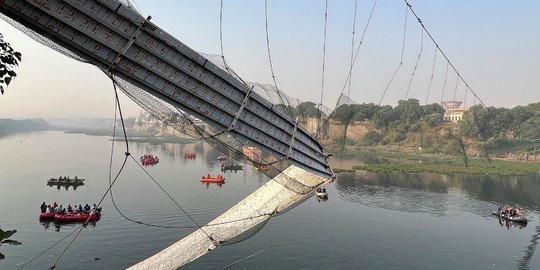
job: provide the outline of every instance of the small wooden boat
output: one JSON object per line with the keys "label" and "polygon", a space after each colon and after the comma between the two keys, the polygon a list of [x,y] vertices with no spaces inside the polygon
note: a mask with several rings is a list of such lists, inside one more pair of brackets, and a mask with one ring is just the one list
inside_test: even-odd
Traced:
{"label": "small wooden boat", "polygon": [[76,175],[74,178],[66,177],[52,178],[47,181],[47,185],[51,186],[54,185],[73,186],[85,185],[84,184],[85,179],[79,178],[78,179]]}
{"label": "small wooden boat", "polygon": [[243,165],[237,164],[232,164],[228,165],[222,164],[221,169],[221,171],[225,172],[228,171],[232,171],[243,170]]}
{"label": "small wooden boat", "polygon": [[493,211],[492,214],[498,216],[503,219],[515,222],[526,223],[528,222],[526,218],[523,216],[516,216],[514,217],[508,216],[504,213],[498,213],[497,211]]}
{"label": "small wooden boat", "polygon": [[326,188],[322,187],[324,188],[318,188],[316,191],[316,196],[323,199],[327,199],[328,198],[328,194],[327,193]]}
{"label": "small wooden boat", "polygon": [[88,220],[93,221],[98,220],[98,215],[96,214],[91,215],[86,213],[67,213],[63,215],[61,214],[55,214],[54,217],[56,221],[80,222],[84,222]]}
{"label": "small wooden boat", "polygon": [[39,218],[42,219],[54,219],[55,215],[55,213],[40,213]]}
{"label": "small wooden boat", "polygon": [[225,178],[220,175],[219,175],[215,178],[207,176],[203,176],[200,180],[200,182],[207,183],[223,183],[225,180]]}

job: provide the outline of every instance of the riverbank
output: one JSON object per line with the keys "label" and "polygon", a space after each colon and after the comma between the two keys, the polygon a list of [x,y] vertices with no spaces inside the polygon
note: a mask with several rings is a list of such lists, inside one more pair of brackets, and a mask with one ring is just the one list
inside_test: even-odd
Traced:
{"label": "riverbank", "polygon": [[[190,138],[186,138],[175,136],[159,136],[154,134],[134,132],[127,132],[127,137],[129,142],[142,142],[151,144],[174,143],[183,143],[183,144],[196,142],[197,140]],[[91,136],[105,136],[112,137],[113,135],[111,129],[96,129],[74,128],[57,128],[57,130],[62,131],[68,134],[83,134]],[[118,130],[114,139],[116,141],[124,141],[125,139],[121,130]]]}
{"label": "riverbank", "polygon": [[351,168],[334,168],[334,172],[338,173],[343,172],[353,172],[359,170],[363,170],[378,173],[386,173],[394,171],[413,173],[429,172],[443,174],[454,174],[458,173],[474,175],[519,175],[536,174],[540,175],[540,164],[536,162],[518,161],[512,161],[499,159],[488,161],[484,158],[468,157],[468,166],[464,165],[463,158],[458,156],[441,155],[419,154],[384,152],[357,152],[355,153],[349,153],[337,154],[338,157],[356,158],[363,161]]}

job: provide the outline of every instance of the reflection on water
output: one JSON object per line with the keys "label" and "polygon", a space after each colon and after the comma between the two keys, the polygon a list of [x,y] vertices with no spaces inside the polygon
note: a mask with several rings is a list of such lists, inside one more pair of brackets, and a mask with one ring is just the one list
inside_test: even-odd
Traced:
{"label": "reflection on water", "polygon": [[540,225],[538,225],[535,229],[535,233],[530,241],[530,243],[526,248],[524,251],[525,255],[519,260],[518,265],[518,269],[522,270],[529,269],[529,264],[530,266],[531,259],[535,253],[537,244],[538,244],[538,240],[540,239]]}
{"label": "reflection on water", "polygon": [[[45,230],[54,229],[54,231],[59,232],[60,232],[62,228],[68,232],[74,231],[72,230],[79,227],[82,225],[82,222],[60,222],[52,220],[39,220],[40,224],[42,225]],[[90,227],[95,227],[97,223],[97,221],[88,221],[88,222],[85,227],[86,228],[88,229]]]}
{"label": "reflection on water", "polygon": [[76,191],[79,186],[82,186],[80,185],[57,185],[47,184],[47,186],[52,187],[56,187],[58,191],[59,189],[60,191],[61,187],[65,189],[67,192],[71,186],[74,192],[75,191]]}
{"label": "reflection on water", "polygon": [[[538,178],[449,176],[430,174],[374,174],[358,172],[354,174],[340,174],[335,183],[326,186],[330,199],[326,202],[312,197],[288,213],[274,218],[256,235],[247,241],[219,249],[189,265],[187,269],[220,269],[229,264],[272,244],[276,247],[242,262],[237,269],[443,269],[540,269],[540,259],[535,253],[540,231],[537,209],[540,182]],[[76,229],[81,223],[39,222],[36,218],[42,201],[92,202],[100,198],[108,187],[108,176],[110,145],[109,138],[51,132],[42,132],[23,136],[0,139],[0,149],[10,153],[10,158],[0,163],[0,182],[13,190],[0,195],[0,227],[20,229],[17,238],[25,245],[15,248],[5,245],[0,249],[7,257],[0,262],[0,269],[15,269]],[[62,259],[62,269],[124,269],[164,248],[192,232],[194,225],[141,170],[138,163],[128,163],[113,190],[116,204],[126,216],[142,222],[171,227],[170,229],[149,227],[128,222],[116,211],[108,198],[102,203],[106,213],[99,222],[88,225]],[[247,164],[243,171],[223,173],[217,156],[221,154],[205,143],[151,145],[130,142],[130,152],[136,156],[151,153],[160,157],[160,165],[146,168],[197,223],[204,224],[220,215],[269,180]],[[59,173],[57,164],[61,164],[62,174],[84,175],[93,180],[75,192],[61,192],[43,185],[43,179]],[[500,204],[519,205],[526,209],[530,221],[527,227],[501,223],[491,213]],[[65,246],[59,245],[34,262],[28,269],[41,269],[52,265]],[[199,177],[208,174],[223,174],[227,180],[223,186],[202,184]],[[190,160],[182,156],[188,152],[197,153],[196,159]],[[118,169],[124,156],[120,151],[114,166]],[[43,158],[53,155],[55,163]],[[257,229],[236,240],[251,236]]]}
{"label": "reflection on water", "polygon": [[[358,171],[354,173],[339,173],[336,183],[336,188],[340,197],[347,201],[371,207],[403,212],[420,213],[426,213],[438,216],[448,216],[454,218],[458,216],[466,216],[468,212],[488,218],[493,208],[500,204],[517,205],[525,209],[526,215],[538,217],[538,213],[540,202],[540,176],[536,175],[518,176],[468,175],[443,175],[431,173],[408,173],[396,172],[379,174],[362,171]],[[530,263],[536,251],[536,247],[540,238],[540,225],[536,225],[528,245],[523,250],[523,255],[517,262],[517,268],[521,270],[530,269]],[[497,218],[499,226],[509,231],[513,229],[520,231],[527,227],[527,223],[519,223],[507,221]]]}
{"label": "reflection on water", "polygon": [[[415,200],[421,199],[430,201],[431,193],[448,193],[453,189],[457,189],[476,199],[499,204],[518,205],[524,208],[537,211],[540,204],[540,175],[514,176],[476,175],[463,175],[459,174],[451,175],[445,175],[430,173],[408,173],[396,172],[379,174],[362,171],[354,173],[343,173],[338,176],[337,187],[346,199],[354,201],[356,196],[360,196],[360,194],[377,194],[381,196],[397,197],[401,200],[405,199],[399,193],[399,188],[405,188],[420,191],[417,195],[422,198],[409,198],[413,204]],[[436,205],[440,205],[443,202],[432,202]],[[385,194],[376,193],[380,190]],[[379,189],[384,186],[386,189]]]}

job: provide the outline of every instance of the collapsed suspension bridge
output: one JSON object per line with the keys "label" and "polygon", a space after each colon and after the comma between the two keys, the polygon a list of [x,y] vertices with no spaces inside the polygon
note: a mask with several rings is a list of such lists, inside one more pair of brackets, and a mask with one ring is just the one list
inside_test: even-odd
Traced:
{"label": "collapsed suspension bridge", "polygon": [[[220,246],[244,240],[260,230],[272,216],[285,212],[308,198],[316,188],[333,178],[334,174],[327,161],[328,155],[318,141],[294,118],[287,114],[287,105],[279,91],[273,69],[266,21],[266,37],[269,61],[275,88],[280,102],[272,104],[268,86],[244,81],[228,66],[223,55],[223,43],[221,56],[209,55],[196,52],[151,22],[151,17],[144,17],[125,0],[0,0],[0,17],[36,40],[76,60],[97,66],[113,81],[114,85],[159,120],[190,136],[204,140],[222,152],[238,160],[269,169],[266,173],[272,180],[217,218],[204,226],[197,225],[197,231],[153,256],[135,265],[130,269],[176,269]],[[406,0],[406,8],[403,43],[400,63],[383,93],[381,101],[402,64],[408,9],[421,25],[422,43],[425,32],[436,46],[431,78],[432,79],[438,51],[447,62],[446,74],[450,66],[456,73],[456,90],[458,79],[478,98],[445,55]],[[375,0],[355,54],[354,21],[350,69],[347,79],[350,87],[351,73],[377,1]],[[422,52],[422,44],[407,89],[407,99]],[[321,109],[324,86],[324,45],[323,50],[323,68],[321,100],[319,105]],[[325,43],[328,2],[326,0],[325,23]],[[267,4],[265,0],[265,12],[267,21]],[[205,125],[198,124],[200,119]]]}
{"label": "collapsed suspension bridge", "polygon": [[[292,119],[283,108],[268,101],[260,94],[261,84],[246,83],[227,67],[223,59],[213,59],[196,52],[161,29],[130,6],[128,2],[113,0],[72,0],[68,1],[52,0],[2,0],[0,7],[2,18],[38,41],[74,59],[97,66],[128,96],[156,117],[186,134],[205,140],[215,147],[237,159],[259,166],[269,166],[282,168],[269,173],[273,179],[218,218],[166,249],[132,267],[134,269],[176,269],[222,245],[241,241],[261,229],[272,216],[290,209],[307,198],[320,185],[334,176],[321,145],[298,123],[298,119]],[[196,119],[202,120],[206,125],[195,124]],[[263,158],[262,152],[269,154]]]}

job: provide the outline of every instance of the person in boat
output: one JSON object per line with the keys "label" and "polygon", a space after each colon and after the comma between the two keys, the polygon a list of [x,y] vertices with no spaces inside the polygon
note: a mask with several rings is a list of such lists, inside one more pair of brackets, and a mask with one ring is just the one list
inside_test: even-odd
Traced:
{"label": "person in boat", "polygon": [[517,211],[517,216],[519,217],[523,217],[523,212],[522,208],[518,208]]}
{"label": "person in boat", "polygon": [[40,207],[41,213],[45,213],[46,211],[46,204],[47,203],[43,202]]}
{"label": "person in boat", "polygon": [[49,204],[46,208],[45,213],[51,213],[51,207]]}
{"label": "person in boat", "polygon": [[72,213],[73,211],[73,209],[71,205],[69,203],[67,210],[68,213]]}
{"label": "person in boat", "polygon": [[207,174],[206,179],[211,179],[211,178],[210,174]]}
{"label": "person in boat", "polygon": [[89,213],[91,208],[87,203],[84,207],[84,211],[85,213]]}

